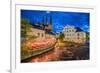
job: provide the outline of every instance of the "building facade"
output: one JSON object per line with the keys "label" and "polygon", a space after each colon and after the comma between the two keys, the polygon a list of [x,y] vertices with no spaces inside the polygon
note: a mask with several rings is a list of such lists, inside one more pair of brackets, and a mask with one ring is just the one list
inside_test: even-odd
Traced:
{"label": "building facade", "polygon": [[68,25],[64,27],[63,32],[63,33],[65,37],[64,36],[64,41],[66,41],[78,43],[85,43],[86,41],[86,32],[82,31],[80,28]]}
{"label": "building facade", "polygon": [[29,36],[32,36],[40,38],[45,38],[46,34],[45,36],[45,31],[40,29],[34,28],[30,28],[30,32],[27,32],[28,37]]}

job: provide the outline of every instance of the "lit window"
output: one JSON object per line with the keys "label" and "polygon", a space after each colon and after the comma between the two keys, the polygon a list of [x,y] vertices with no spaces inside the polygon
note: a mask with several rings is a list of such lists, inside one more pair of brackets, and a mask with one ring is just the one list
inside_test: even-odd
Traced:
{"label": "lit window", "polygon": [[40,36],[40,33],[37,33],[38,36]]}
{"label": "lit window", "polygon": [[44,36],[42,32],[42,38]]}

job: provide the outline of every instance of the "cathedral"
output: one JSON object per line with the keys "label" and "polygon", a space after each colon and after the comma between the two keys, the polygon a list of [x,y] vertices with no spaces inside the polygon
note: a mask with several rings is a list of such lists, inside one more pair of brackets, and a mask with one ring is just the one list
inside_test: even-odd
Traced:
{"label": "cathedral", "polygon": [[52,31],[52,16],[43,16],[42,18],[42,22],[38,22],[38,18],[37,17],[36,22],[31,29],[31,31],[26,34],[30,36],[35,36],[41,38],[50,37],[54,37],[54,33]]}

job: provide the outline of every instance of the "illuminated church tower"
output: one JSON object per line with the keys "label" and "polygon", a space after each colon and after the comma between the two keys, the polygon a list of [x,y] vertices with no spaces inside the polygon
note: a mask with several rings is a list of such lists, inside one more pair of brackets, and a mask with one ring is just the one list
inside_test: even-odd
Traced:
{"label": "illuminated church tower", "polygon": [[51,31],[52,31],[52,16],[49,16],[49,20],[48,22],[48,17],[46,15],[46,25],[45,29]]}

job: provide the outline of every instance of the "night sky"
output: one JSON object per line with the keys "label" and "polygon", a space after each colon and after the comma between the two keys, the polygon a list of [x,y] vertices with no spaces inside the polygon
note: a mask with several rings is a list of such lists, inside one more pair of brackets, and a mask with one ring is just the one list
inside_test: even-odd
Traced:
{"label": "night sky", "polygon": [[31,24],[34,25],[36,22],[37,20],[40,24],[42,22],[42,18],[43,16],[47,16],[48,18],[48,22],[51,22],[49,20],[49,16],[52,16],[53,32],[54,32],[58,33],[62,31],[64,27],[64,26],[69,25],[73,25],[73,26],[81,28],[83,31],[89,32],[89,26],[90,14],[89,13],[85,13],[81,12],[82,13],[78,12],[62,12],[58,11],[60,12],[56,11],[58,12],[54,11],[41,11],[37,10],[39,11],[33,10],[21,10],[21,18],[28,19]]}

